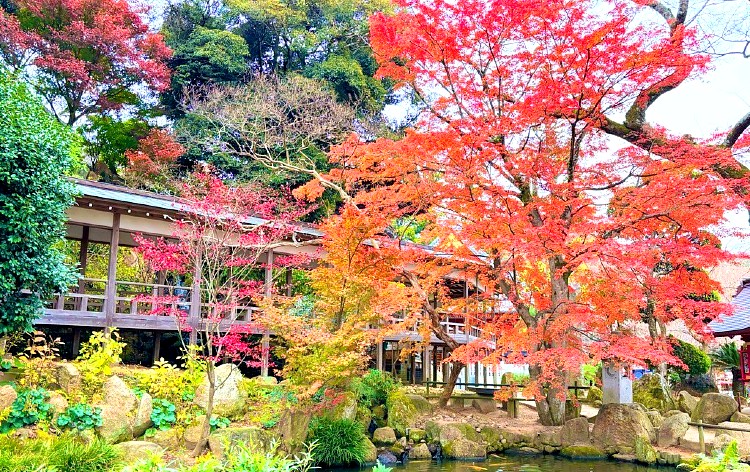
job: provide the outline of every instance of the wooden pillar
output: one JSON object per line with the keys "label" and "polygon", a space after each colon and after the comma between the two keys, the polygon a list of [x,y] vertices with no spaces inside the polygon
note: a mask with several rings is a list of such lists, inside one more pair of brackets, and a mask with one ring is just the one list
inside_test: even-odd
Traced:
{"label": "wooden pillar", "polygon": [[72,354],[73,359],[76,359],[78,357],[79,353],[81,334],[81,328],[76,326],[73,330]]}
{"label": "wooden pillar", "polygon": [[429,344],[424,348],[423,355],[422,366],[423,378],[423,382],[427,382],[431,381],[432,367],[430,352],[430,346]]}
{"label": "wooden pillar", "polygon": [[479,363],[475,363],[474,366],[474,382],[475,384],[479,384],[480,383],[479,374]]}
{"label": "wooden pillar", "polygon": [[106,288],[105,311],[105,331],[109,332],[113,326],[114,318],[117,308],[117,280],[117,258],[119,246],[120,218],[120,213],[113,213],[113,217],[110,242],[110,249],[108,265],[108,275]]}
{"label": "wooden pillar", "polygon": [[412,385],[416,384],[416,355],[414,354],[410,354],[409,358],[411,383]]}
{"label": "wooden pillar", "polygon": [[86,276],[87,260],[88,251],[90,235],[90,226],[82,226],[82,235],[80,243],[79,259],[79,263],[80,277],[78,283],[78,293],[84,293],[85,289],[85,284],[82,279]]}
{"label": "wooden pillar", "polygon": [[155,331],[153,332],[154,344],[153,359],[154,363],[160,360],[160,350],[162,334],[161,331]]}
{"label": "wooden pillar", "polygon": [[[266,329],[265,329],[262,336],[262,343],[261,376],[268,376],[269,370],[270,332]],[[273,275],[273,259],[274,257],[273,250],[269,249],[267,253],[265,272],[265,296],[270,297],[272,293]]]}
{"label": "wooden pillar", "polygon": [[376,366],[377,370],[382,371],[384,371],[384,360],[383,356],[384,342],[377,342],[376,345]]}
{"label": "wooden pillar", "polygon": [[292,269],[288,267],[286,270],[285,279],[286,277],[286,296],[291,297],[292,295],[292,284],[293,280],[292,273]]}
{"label": "wooden pillar", "polygon": [[196,257],[191,290],[190,309],[188,315],[188,326],[190,327],[189,338],[189,344],[193,346],[197,345],[198,331],[201,327],[201,300],[200,281],[202,274],[202,255],[200,252]]}

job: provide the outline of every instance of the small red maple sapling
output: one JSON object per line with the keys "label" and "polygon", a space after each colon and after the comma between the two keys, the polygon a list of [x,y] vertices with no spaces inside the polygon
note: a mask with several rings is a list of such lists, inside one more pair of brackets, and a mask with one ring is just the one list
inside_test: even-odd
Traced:
{"label": "small red maple sapling", "polygon": [[139,250],[154,271],[168,271],[187,280],[192,280],[192,295],[189,303],[176,297],[141,297],[154,306],[150,314],[157,316],[173,316],[181,331],[189,333],[192,342],[200,341],[199,353],[206,362],[209,387],[205,421],[201,438],[193,452],[196,456],[203,451],[208,437],[216,387],[215,366],[223,361],[242,362],[256,368],[268,352],[249,342],[249,335],[264,328],[253,316],[254,308],[267,293],[268,287],[253,277],[254,271],[265,266],[265,254],[291,236],[297,227],[295,223],[308,211],[281,193],[254,186],[229,186],[216,177],[208,174],[196,174],[182,187],[182,219],[175,222],[174,237],[154,239],[140,235],[134,236]]}

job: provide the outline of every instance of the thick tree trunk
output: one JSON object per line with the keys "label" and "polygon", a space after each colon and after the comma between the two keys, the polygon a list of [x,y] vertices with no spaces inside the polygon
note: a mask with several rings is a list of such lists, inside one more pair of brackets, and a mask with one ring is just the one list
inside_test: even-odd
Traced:
{"label": "thick tree trunk", "polygon": [[466,365],[458,361],[453,361],[450,366],[448,379],[445,383],[443,390],[439,398],[438,403],[439,407],[445,407],[450,399],[453,392],[459,376],[461,371]]}
{"label": "thick tree trunk", "polygon": [[191,457],[199,457],[203,452],[205,450],[210,432],[210,421],[212,414],[216,387],[215,366],[213,362],[209,361],[207,364],[207,375],[209,383],[209,387],[207,395],[207,404],[205,413],[205,417],[203,422],[201,435],[196,445],[191,453]]}
{"label": "thick tree trunk", "polygon": [[[561,392],[559,389],[549,388],[545,396],[535,399],[538,415],[542,424],[546,426],[557,426],[562,425],[565,421],[565,411],[567,392]],[[540,366],[530,366],[529,370],[531,382],[537,382],[542,373]]]}

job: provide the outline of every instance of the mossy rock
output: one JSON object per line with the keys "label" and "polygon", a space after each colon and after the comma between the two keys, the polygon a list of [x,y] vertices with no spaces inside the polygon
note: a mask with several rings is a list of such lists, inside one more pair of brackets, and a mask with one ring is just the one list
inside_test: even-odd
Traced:
{"label": "mossy rock", "polygon": [[414,443],[419,443],[422,441],[427,439],[427,435],[425,429],[414,428],[409,429],[409,440]]}
{"label": "mossy rock", "polygon": [[377,461],[378,451],[377,447],[368,439],[366,437],[365,442],[365,453],[363,459],[363,466],[370,466],[375,465]]}
{"label": "mossy rock", "polygon": [[366,432],[369,428],[370,424],[373,419],[372,413],[369,408],[363,405],[359,404],[356,411],[356,420],[363,428]]}
{"label": "mossy rock", "polygon": [[570,445],[572,446],[567,446],[561,449],[560,455],[572,459],[603,459],[607,458],[607,454],[603,450],[591,445]]}
{"label": "mossy rock", "polygon": [[344,392],[342,395],[342,399],[332,408],[324,412],[322,416],[335,421],[343,419],[352,420],[356,420],[358,410],[357,397],[353,392]]}
{"label": "mossy rock", "polygon": [[386,407],[383,405],[378,405],[374,407],[373,406],[371,413],[372,413],[372,417],[376,420],[384,420],[386,417]]}
{"label": "mossy rock", "polygon": [[649,410],[656,410],[661,413],[674,409],[677,407],[673,399],[666,382],[662,376],[658,374],[646,374],[633,383],[633,402],[642,404]]}
{"label": "mossy rock", "polygon": [[507,441],[503,444],[503,436],[502,431],[498,428],[486,426],[481,429],[480,434],[482,440],[487,446],[487,452],[501,452],[507,445]]}
{"label": "mossy rock", "polygon": [[301,451],[304,447],[312,415],[310,411],[299,409],[288,409],[283,412],[278,423],[277,430],[280,437],[282,447],[287,453],[294,454]]}
{"label": "mossy rock", "polygon": [[433,407],[425,398],[418,395],[408,394],[401,390],[397,390],[388,395],[387,406],[387,425],[395,430],[398,436],[405,436],[406,430],[412,426],[417,418],[422,415],[432,413]]}
{"label": "mossy rock", "polygon": [[236,444],[241,444],[251,452],[258,453],[265,453],[270,452],[272,445],[278,441],[270,432],[254,427],[229,427],[215,431],[209,437],[209,448],[215,457],[222,459],[227,451],[231,450]]}
{"label": "mossy rock", "polygon": [[440,439],[440,425],[433,421],[429,421],[425,424],[425,428],[426,438],[428,443],[438,443]]}
{"label": "mossy rock", "polygon": [[588,389],[588,393],[586,399],[587,403],[594,404],[601,403],[603,398],[603,392],[600,388],[596,386],[592,386],[592,387]]}
{"label": "mossy rock", "polygon": [[442,450],[443,454],[446,458],[462,460],[481,459],[486,459],[486,448],[484,445],[462,438],[457,438],[457,439],[445,442],[442,446]]}
{"label": "mossy rock", "polygon": [[658,454],[651,444],[649,438],[642,436],[636,437],[635,446],[635,453],[636,459],[640,462],[648,464],[655,464],[658,458]]}

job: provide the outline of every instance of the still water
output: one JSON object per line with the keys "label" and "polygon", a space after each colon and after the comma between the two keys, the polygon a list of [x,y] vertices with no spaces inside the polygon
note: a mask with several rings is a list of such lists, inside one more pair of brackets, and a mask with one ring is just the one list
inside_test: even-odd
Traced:
{"label": "still water", "polygon": [[[393,472],[658,472],[671,472],[678,469],[671,467],[652,467],[623,462],[598,460],[594,461],[568,460],[554,456],[545,455],[543,456],[492,456],[485,461],[479,462],[444,461],[440,462],[432,461],[410,461],[406,465],[393,467]],[[368,472],[369,469],[359,469],[364,472]]]}

